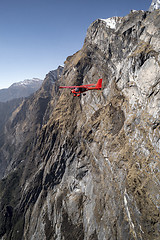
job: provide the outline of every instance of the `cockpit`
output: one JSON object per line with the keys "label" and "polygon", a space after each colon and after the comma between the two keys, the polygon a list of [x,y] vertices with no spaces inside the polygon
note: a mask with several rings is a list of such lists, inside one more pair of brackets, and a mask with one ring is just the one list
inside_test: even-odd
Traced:
{"label": "cockpit", "polygon": [[75,88],[75,92],[79,92],[81,90],[79,88]]}

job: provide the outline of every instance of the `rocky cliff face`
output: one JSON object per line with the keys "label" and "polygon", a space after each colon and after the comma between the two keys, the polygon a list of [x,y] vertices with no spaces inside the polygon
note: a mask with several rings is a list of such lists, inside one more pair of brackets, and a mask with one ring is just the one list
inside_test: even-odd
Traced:
{"label": "rocky cliff face", "polygon": [[[6,239],[58,240],[67,239],[103,240],[160,239],[160,198],[159,194],[160,182],[160,137],[159,133],[160,127],[159,109],[160,103],[160,57],[159,53],[160,47],[159,39],[160,35],[160,16],[159,11],[150,12],[138,11],[133,11],[128,16],[115,19],[115,24],[108,26],[104,20],[97,20],[89,27],[83,48],[75,54],[67,58],[63,72],[57,81],[52,81],[52,73],[48,74],[40,91],[31,98],[25,101],[21,105],[12,115],[5,129],[5,140],[1,150],[3,157],[7,162],[7,167],[3,178],[0,183],[0,239]],[[66,90],[59,91],[59,85],[96,83],[98,78],[103,78],[103,90],[95,92],[90,91],[84,96],[75,98]]]}

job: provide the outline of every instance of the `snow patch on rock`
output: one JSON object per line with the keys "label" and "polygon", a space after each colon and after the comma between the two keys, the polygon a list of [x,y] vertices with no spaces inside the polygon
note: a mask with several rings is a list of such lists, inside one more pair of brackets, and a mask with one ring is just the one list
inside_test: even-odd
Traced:
{"label": "snow patch on rock", "polygon": [[107,28],[116,29],[117,22],[119,22],[121,18],[119,17],[113,17],[105,19],[100,19],[105,22],[106,22],[106,26]]}

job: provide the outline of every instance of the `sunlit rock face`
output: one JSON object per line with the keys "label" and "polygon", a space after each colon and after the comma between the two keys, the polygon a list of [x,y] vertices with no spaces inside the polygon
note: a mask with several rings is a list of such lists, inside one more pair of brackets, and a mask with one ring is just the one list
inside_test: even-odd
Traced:
{"label": "sunlit rock face", "polygon": [[[83,48],[72,56],[67,58],[62,74],[53,82],[49,73],[40,90],[30,99],[23,102],[8,121],[5,130],[4,143],[0,150],[8,164],[4,176],[0,184],[0,238],[5,239],[46,240],[50,239],[63,240],[69,239],[90,240],[105,240],[160,239],[160,199],[159,195],[160,183],[160,110],[160,45],[159,38],[160,16],[159,11],[150,12],[138,11],[133,11],[128,15],[122,18],[116,18],[108,20],[100,19],[96,20],[88,29]],[[72,85],[96,83],[99,78],[103,78],[103,89],[99,91],[88,91],[85,96],[73,97],[68,90],[59,90],[59,85]]]}

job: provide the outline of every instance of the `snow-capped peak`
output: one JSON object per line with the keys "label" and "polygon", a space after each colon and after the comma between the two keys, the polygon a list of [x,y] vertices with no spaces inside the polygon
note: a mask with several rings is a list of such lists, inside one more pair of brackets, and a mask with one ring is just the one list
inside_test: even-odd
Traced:
{"label": "snow-capped peak", "polygon": [[107,28],[116,29],[116,25],[117,23],[120,19],[120,17],[110,17],[112,18],[102,19],[101,20],[106,22],[106,26]]}
{"label": "snow-capped peak", "polygon": [[11,87],[26,86],[27,86],[38,83],[42,83],[42,80],[41,80],[37,78],[32,78],[34,79],[26,79],[22,81],[12,84]]}
{"label": "snow-capped peak", "polygon": [[153,11],[159,9],[160,9],[160,0],[152,0],[151,7],[150,5],[149,11]]}

